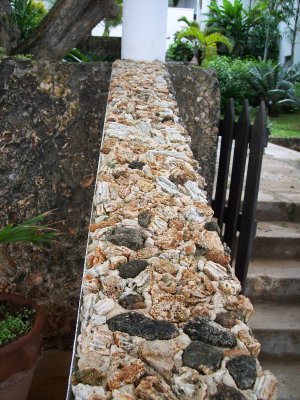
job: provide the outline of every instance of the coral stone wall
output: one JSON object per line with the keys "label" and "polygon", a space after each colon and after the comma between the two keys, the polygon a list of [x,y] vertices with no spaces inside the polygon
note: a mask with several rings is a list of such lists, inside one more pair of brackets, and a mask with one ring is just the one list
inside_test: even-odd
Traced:
{"label": "coral stone wall", "polygon": [[77,400],[107,399],[122,400],[228,399],[269,400],[276,398],[276,380],[270,372],[262,370],[257,359],[260,347],[247,324],[253,310],[250,300],[240,294],[240,285],[229,264],[230,259],[219,238],[218,226],[213,218],[212,210],[207,204],[203,180],[197,173],[198,167],[189,145],[190,139],[178,118],[177,106],[167,71],[161,63],[139,63],[120,61],[114,63],[94,199],[94,203],[82,289],[82,295],[71,385],[68,396]]}
{"label": "coral stone wall", "polygon": [[220,116],[220,95],[219,84],[216,76],[215,71],[188,64],[178,63],[167,63],[166,66],[170,75],[175,92],[176,99],[179,109],[179,115],[183,120],[187,131],[191,139],[190,145],[195,159],[199,162],[201,175],[203,176],[206,182],[206,189],[208,201],[212,198],[215,173],[215,168],[218,138],[218,128]]}
{"label": "coral stone wall", "polygon": [[39,248],[27,244],[15,245],[6,250],[2,248],[0,260],[0,290],[16,292],[27,296],[38,302],[47,313],[47,323],[44,331],[45,345],[51,347],[60,347],[69,348],[73,341],[86,245],[86,237],[90,216],[90,205],[92,198],[111,71],[111,65],[106,63],[88,64],[76,64],[57,62],[24,62],[5,59],[0,62],[0,225],[21,221],[43,212],[56,209],[54,215],[46,221],[62,221],[55,226],[63,234],[48,248]]}

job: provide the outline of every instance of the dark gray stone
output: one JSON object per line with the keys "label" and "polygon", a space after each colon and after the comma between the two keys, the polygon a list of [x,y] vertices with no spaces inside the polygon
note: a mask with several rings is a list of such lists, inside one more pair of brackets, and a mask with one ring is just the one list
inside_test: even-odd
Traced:
{"label": "dark gray stone", "polygon": [[130,312],[128,313],[120,314],[113,317],[107,321],[108,326],[111,331],[119,331],[127,333],[132,336],[137,336],[142,337],[148,340],[168,340],[176,337],[180,334],[175,325],[167,321],[161,321],[153,320],[141,314],[134,312]]}
{"label": "dark gray stone", "polygon": [[132,161],[134,162],[130,162],[128,165],[129,168],[132,169],[137,169],[142,170],[145,164],[145,163],[137,161]]}
{"label": "dark gray stone", "polygon": [[182,357],[183,365],[198,370],[199,372],[203,372],[204,367],[214,371],[219,370],[220,366],[223,359],[223,355],[222,351],[215,347],[202,343],[198,341],[192,341],[188,346],[183,352]]}
{"label": "dark gray stone", "polygon": [[251,356],[243,355],[232,359],[226,364],[226,366],[229,372],[240,389],[244,390],[253,388],[257,376],[256,363],[256,359]]}
{"label": "dark gray stone", "polygon": [[146,212],[143,212],[138,214],[138,221],[139,225],[145,228],[147,228],[149,225],[151,221],[151,214],[150,214]]}
{"label": "dark gray stone", "polygon": [[210,400],[245,400],[245,398],[237,389],[225,386],[218,389],[220,390],[214,395],[210,397]]}
{"label": "dark gray stone", "polygon": [[107,239],[112,243],[119,246],[124,246],[129,248],[133,250],[138,250],[144,247],[144,241],[142,236],[142,232],[138,229],[122,227],[116,227],[110,235],[108,235]]}
{"label": "dark gray stone", "polygon": [[218,233],[219,236],[220,234],[220,229],[218,224],[216,220],[212,219],[214,220],[209,221],[205,223],[204,228],[209,231],[214,231]]}
{"label": "dark gray stone", "polygon": [[130,294],[124,297],[119,300],[119,304],[124,308],[129,310],[140,309],[146,308],[145,301],[144,297],[142,295],[134,294]]}
{"label": "dark gray stone", "polygon": [[132,278],[133,278],[140,274],[149,264],[146,260],[133,260],[129,262],[128,263],[122,264],[118,267],[119,269],[119,274],[123,279]]}
{"label": "dark gray stone", "polygon": [[189,335],[192,340],[196,340],[214,346],[229,348],[234,348],[237,344],[236,338],[234,334],[222,327],[218,324],[209,320],[208,318],[204,317],[198,317],[193,320],[189,322],[185,325],[183,329],[185,333]]}

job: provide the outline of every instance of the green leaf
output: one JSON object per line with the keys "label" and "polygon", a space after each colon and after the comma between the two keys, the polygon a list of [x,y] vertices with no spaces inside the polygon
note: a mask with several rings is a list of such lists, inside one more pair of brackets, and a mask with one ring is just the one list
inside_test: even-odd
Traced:
{"label": "green leaf", "polygon": [[40,222],[50,213],[45,213],[34,217],[20,224],[16,225],[9,224],[4,227],[0,230],[0,244],[8,244],[14,242],[31,242],[35,244],[39,244],[48,243],[52,240],[58,235],[57,231],[47,225],[36,225]]}

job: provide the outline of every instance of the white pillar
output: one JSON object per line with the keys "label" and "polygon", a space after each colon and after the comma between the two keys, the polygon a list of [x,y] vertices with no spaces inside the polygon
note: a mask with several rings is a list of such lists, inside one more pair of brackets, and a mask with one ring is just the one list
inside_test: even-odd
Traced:
{"label": "white pillar", "polygon": [[152,61],[157,60],[165,62],[166,44],[167,20],[168,0],[123,0],[123,7],[122,32],[122,59],[127,59],[139,61]]}

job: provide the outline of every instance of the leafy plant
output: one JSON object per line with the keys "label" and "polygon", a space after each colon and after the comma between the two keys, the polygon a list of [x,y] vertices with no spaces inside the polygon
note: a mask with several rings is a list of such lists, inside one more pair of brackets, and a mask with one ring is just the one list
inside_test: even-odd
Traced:
{"label": "leafy plant", "polygon": [[256,93],[257,98],[260,100],[264,100],[268,108],[270,114],[273,115],[277,112],[280,105],[287,104],[292,104],[296,105],[296,101],[293,100],[293,95],[295,92],[295,83],[300,80],[300,69],[298,65],[286,69],[279,64],[275,65],[269,61],[258,63],[250,67],[250,82]]}
{"label": "leafy plant", "polygon": [[[264,12],[262,16],[256,25],[249,30],[248,39],[243,51],[244,55],[249,54],[253,56],[263,58],[264,54],[265,45],[266,37],[267,31],[266,33],[267,25],[265,19],[267,18]],[[279,29],[279,25],[273,22],[270,29],[269,34],[268,55],[268,59],[278,60],[279,53],[279,49],[278,44],[281,37]]]}
{"label": "leafy plant", "polygon": [[261,10],[264,16],[265,30],[266,31],[265,40],[263,60],[265,61],[268,59],[268,55],[270,43],[271,32],[273,27],[278,25],[281,22],[288,22],[291,17],[293,16],[293,12],[294,0],[259,0],[257,5]]}
{"label": "leafy plant", "polygon": [[235,104],[237,108],[241,107],[245,98],[249,100],[250,104],[253,103],[254,96],[254,92],[250,83],[250,75],[249,71],[253,64],[253,60],[242,60],[238,58],[233,59],[227,56],[218,56],[209,61],[205,61],[203,66],[207,68],[212,68],[216,70],[217,76],[219,81],[221,94],[221,108],[223,112],[231,97],[235,99]]}
{"label": "leafy plant", "polygon": [[50,213],[48,212],[34,217],[22,223],[16,225],[10,224],[7,225],[0,230],[0,244],[5,245],[14,242],[31,242],[36,245],[48,243],[52,240],[57,236],[57,231],[47,225],[37,225]]}
{"label": "leafy plant", "polygon": [[26,334],[31,328],[34,320],[36,311],[30,306],[16,306],[12,303],[5,300],[0,301],[0,347],[11,342]]}
{"label": "leafy plant", "polygon": [[178,61],[182,61],[187,62],[192,60],[193,56],[193,47],[191,43],[189,42],[185,42],[177,40],[178,41],[176,41],[170,45],[167,51],[167,58],[171,60]]}
{"label": "leafy plant", "polygon": [[34,0],[10,0],[13,12],[13,18],[20,30],[20,40],[27,38],[30,34],[40,23],[44,17],[47,13],[44,3],[40,1],[35,2]]}
{"label": "leafy plant", "polygon": [[178,37],[178,41],[184,38],[192,42],[194,47],[194,55],[196,55],[198,50],[200,50],[202,54],[202,59],[206,60],[210,59],[217,54],[217,43],[223,43],[231,52],[232,48],[232,45],[229,39],[223,35],[219,32],[211,33],[212,34],[207,34],[201,30],[199,26],[192,26],[185,28],[179,32]]}
{"label": "leafy plant", "polygon": [[208,19],[207,18],[208,29],[221,32],[233,41],[233,55],[242,55],[244,52],[244,47],[248,40],[248,35],[251,28],[257,24],[261,17],[261,13],[259,11],[259,6],[257,5],[248,10],[245,9],[241,0],[233,0],[232,2],[228,0],[222,0],[222,2],[219,6],[217,0],[212,0],[209,7],[209,11],[207,15]]}
{"label": "leafy plant", "polygon": [[65,61],[72,62],[89,62],[91,61],[90,58],[81,52],[77,48],[73,48],[68,52],[64,58]]}

